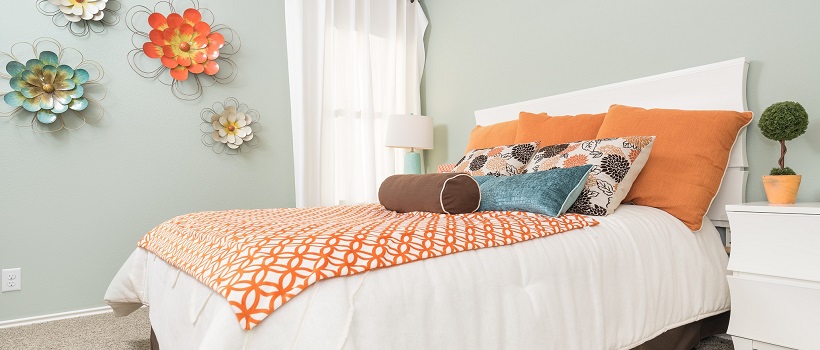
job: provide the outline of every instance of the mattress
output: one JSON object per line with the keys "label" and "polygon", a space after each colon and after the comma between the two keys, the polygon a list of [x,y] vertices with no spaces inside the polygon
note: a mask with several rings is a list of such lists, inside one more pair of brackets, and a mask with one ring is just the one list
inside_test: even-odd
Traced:
{"label": "mattress", "polygon": [[693,234],[683,223],[659,209],[624,204],[611,216],[596,218],[601,224],[511,245],[469,251],[317,282],[283,305],[251,331],[241,329],[226,299],[198,281],[141,248],[135,250],[112,281],[105,298],[120,317],[143,305],[150,305],[150,319],[162,349],[498,349],[630,349],[667,330],[726,311],[730,305],[726,274],[727,258],[716,230],[707,219],[702,230]]}

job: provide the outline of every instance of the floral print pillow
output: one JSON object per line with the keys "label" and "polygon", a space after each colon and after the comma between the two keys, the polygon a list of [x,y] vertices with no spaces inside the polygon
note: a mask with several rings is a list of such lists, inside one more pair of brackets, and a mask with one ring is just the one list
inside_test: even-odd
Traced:
{"label": "floral print pillow", "polygon": [[627,137],[601,139],[546,146],[538,150],[526,166],[522,173],[527,173],[558,168],[565,168],[591,164],[593,167],[580,195],[573,205],[569,208],[568,212],[598,216],[604,216],[612,213],[626,196],[635,180],[648,159],[655,136],[633,136]]}
{"label": "floral print pillow", "polygon": [[539,142],[526,143],[472,150],[456,163],[455,167],[451,172],[463,173],[467,173],[473,176],[482,176],[486,175],[499,176],[507,176],[520,174],[537,149]]}

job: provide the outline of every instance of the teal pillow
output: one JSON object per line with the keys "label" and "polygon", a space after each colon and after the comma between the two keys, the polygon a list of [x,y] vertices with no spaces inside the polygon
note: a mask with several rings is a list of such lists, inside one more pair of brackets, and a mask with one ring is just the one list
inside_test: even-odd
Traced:
{"label": "teal pillow", "polygon": [[494,176],[478,176],[474,178],[480,184],[481,200],[479,211],[524,211],[556,217],[565,213],[578,197],[583,189],[589,173],[594,165],[584,165],[570,168],[559,168],[518,175],[496,177]]}
{"label": "teal pillow", "polygon": [[478,186],[482,185],[485,182],[489,180],[497,178],[497,176],[491,175],[487,175],[483,176],[475,176],[473,177],[475,181],[480,185]]}

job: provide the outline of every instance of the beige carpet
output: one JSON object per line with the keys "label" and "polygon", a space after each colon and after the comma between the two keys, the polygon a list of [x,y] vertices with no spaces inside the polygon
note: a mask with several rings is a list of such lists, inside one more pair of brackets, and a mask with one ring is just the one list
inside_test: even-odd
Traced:
{"label": "beige carpet", "polygon": [[[12,328],[0,329],[0,350],[27,350],[31,349],[42,350],[52,349],[69,350],[150,350],[150,328],[147,309],[143,308],[126,317],[116,318],[110,313]],[[699,350],[733,350],[732,343],[727,340],[714,337],[705,340],[696,348]]]}
{"label": "beige carpet", "polygon": [[150,350],[150,328],[147,308],[143,308],[125,317],[115,318],[112,313],[88,316],[11,328],[0,329],[0,350],[48,350],[52,349],[71,350]]}

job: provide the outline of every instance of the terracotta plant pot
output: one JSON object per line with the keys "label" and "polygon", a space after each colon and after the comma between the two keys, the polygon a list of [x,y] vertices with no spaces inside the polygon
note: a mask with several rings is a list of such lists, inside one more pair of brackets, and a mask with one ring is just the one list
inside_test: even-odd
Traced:
{"label": "terracotta plant pot", "polygon": [[801,175],[768,175],[762,177],[765,191],[767,196],[768,202],[772,204],[793,204],[795,203],[801,179]]}

